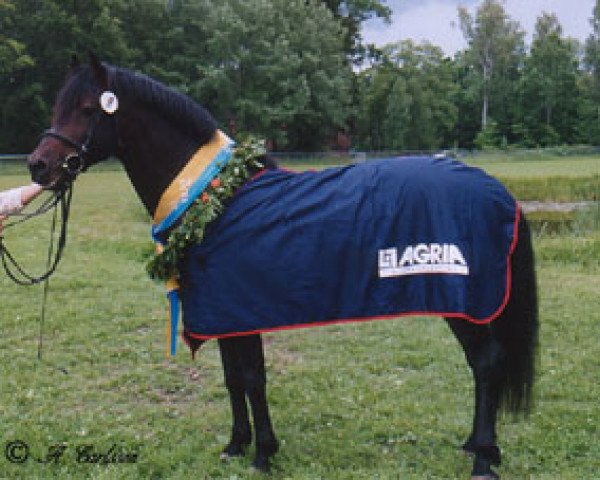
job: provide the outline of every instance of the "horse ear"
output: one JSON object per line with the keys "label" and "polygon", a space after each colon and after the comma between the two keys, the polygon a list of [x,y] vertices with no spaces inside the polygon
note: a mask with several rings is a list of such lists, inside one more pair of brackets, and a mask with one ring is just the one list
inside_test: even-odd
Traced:
{"label": "horse ear", "polygon": [[95,75],[98,82],[103,89],[108,89],[108,73],[107,68],[98,58],[94,53],[90,51],[89,54],[90,65]]}

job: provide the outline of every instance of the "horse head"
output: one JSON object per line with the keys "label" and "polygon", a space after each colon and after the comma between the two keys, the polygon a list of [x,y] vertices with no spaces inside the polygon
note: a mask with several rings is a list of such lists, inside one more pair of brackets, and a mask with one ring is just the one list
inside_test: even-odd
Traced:
{"label": "horse head", "polygon": [[90,166],[109,157],[117,154],[118,142],[116,131],[116,116],[119,106],[118,99],[111,89],[111,68],[98,60],[95,55],[91,54],[89,65],[83,66],[74,58],[65,83],[59,92],[54,106],[50,129],[43,133],[37,146],[28,159],[28,164],[33,180],[47,188],[58,189],[67,182],[72,181],[76,175]]}
{"label": "horse head", "polygon": [[51,128],[44,132],[38,145],[28,159],[33,180],[47,188],[59,190],[74,179],[79,173],[92,165],[110,157],[119,158],[146,208],[152,214],[163,191],[198,148],[211,140],[217,129],[216,122],[204,108],[185,95],[145,75],[101,62],[91,53],[89,64],[81,67],[76,61],[59,93],[53,109]]}

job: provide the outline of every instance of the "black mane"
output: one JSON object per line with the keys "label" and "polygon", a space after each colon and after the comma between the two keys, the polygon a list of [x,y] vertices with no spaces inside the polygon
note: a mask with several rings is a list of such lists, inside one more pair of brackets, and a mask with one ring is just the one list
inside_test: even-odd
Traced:
{"label": "black mane", "polygon": [[130,101],[136,102],[144,105],[167,118],[172,122],[198,139],[201,145],[208,142],[212,137],[217,127],[216,121],[207,110],[185,95],[147,76],[121,68],[113,67],[114,74],[111,87],[118,96],[122,96]]}
{"label": "black mane", "polygon": [[[201,144],[208,142],[212,137],[217,127],[216,122],[209,112],[190,98],[175,90],[147,76],[123,68],[108,66],[110,82],[109,88],[114,91],[119,98],[128,102],[142,105],[159,114],[183,130],[188,132]],[[98,90],[97,80],[92,68],[87,66],[74,69],[65,85],[58,94],[55,115],[58,121],[66,120],[66,116],[80,106],[82,98],[91,91]]]}

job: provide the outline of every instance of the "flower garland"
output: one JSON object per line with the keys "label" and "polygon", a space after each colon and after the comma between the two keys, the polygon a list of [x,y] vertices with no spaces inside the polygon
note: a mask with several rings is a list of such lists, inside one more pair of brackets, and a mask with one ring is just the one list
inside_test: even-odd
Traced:
{"label": "flower garland", "polygon": [[162,251],[149,261],[146,268],[149,275],[152,279],[165,281],[174,277],[178,277],[178,264],[183,256],[185,250],[189,245],[200,243],[204,237],[207,226],[222,212],[228,199],[250,178],[250,169],[260,169],[265,167],[257,158],[265,155],[266,151],[263,141],[251,138],[236,146],[232,156],[220,173],[213,179],[201,195],[193,202],[184,215],[179,225],[172,230]]}

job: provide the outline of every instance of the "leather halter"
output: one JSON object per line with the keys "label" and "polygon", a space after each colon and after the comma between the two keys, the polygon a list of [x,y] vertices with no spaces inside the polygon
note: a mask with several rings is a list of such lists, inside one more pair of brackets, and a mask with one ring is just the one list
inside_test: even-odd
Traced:
{"label": "leather halter", "polygon": [[63,161],[62,167],[73,179],[79,174],[84,171],[90,166],[90,162],[86,158],[92,140],[102,111],[98,110],[93,116],[89,126],[85,141],[83,143],[79,143],[68,136],[63,134],[54,128],[50,128],[42,133],[41,138],[47,137],[51,137],[56,139],[75,150],[75,152],[68,154]]}

